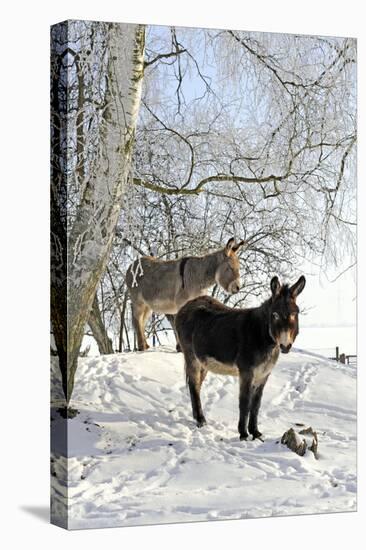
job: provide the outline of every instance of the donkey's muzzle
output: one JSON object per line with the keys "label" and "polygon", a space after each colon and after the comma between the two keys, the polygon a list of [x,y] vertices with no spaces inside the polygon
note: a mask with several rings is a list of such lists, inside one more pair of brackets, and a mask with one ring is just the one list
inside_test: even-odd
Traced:
{"label": "donkey's muzzle", "polygon": [[229,292],[232,294],[237,294],[239,292],[240,288],[239,284],[235,283],[232,283],[229,288]]}
{"label": "donkey's muzzle", "polygon": [[285,346],[286,345],[280,344],[280,348],[282,353],[286,354],[289,353],[290,350],[292,346],[292,344],[289,344]]}

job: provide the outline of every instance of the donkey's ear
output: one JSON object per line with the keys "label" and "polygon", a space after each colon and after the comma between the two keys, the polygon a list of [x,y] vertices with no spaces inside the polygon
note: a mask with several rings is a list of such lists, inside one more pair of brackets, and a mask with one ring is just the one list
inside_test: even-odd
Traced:
{"label": "donkey's ear", "polygon": [[231,248],[233,252],[237,252],[245,243],[246,245],[246,241],[243,240],[233,246],[231,247],[233,248]]}
{"label": "donkey's ear", "polygon": [[290,292],[292,297],[295,298],[302,292],[305,286],[306,282],[306,280],[304,276],[302,275],[295,284],[290,287]]}
{"label": "donkey's ear", "polygon": [[229,239],[226,245],[224,250],[226,254],[228,254],[232,251],[235,244],[235,238],[233,237]]}
{"label": "donkey's ear", "polygon": [[279,294],[281,287],[281,285],[277,276],[274,276],[271,280],[270,287],[272,292],[272,296],[275,297]]}

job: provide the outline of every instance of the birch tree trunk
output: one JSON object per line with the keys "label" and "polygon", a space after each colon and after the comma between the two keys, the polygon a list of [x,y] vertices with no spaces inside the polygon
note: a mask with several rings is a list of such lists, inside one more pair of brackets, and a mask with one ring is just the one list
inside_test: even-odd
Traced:
{"label": "birch tree trunk", "polygon": [[[135,130],[140,101],[143,72],[144,42],[144,26],[136,25],[108,24],[107,43],[108,65],[106,77],[103,114],[100,123],[100,135],[97,160],[94,164],[94,169],[82,187],[82,191],[71,226],[67,233],[67,277],[62,286],[59,281],[58,289],[53,289],[51,301],[51,313],[61,372],[64,395],[68,404],[72,394],[80,347],[97,287],[106,266],[121,206],[121,198],[130,173]],[[57,224],[57,214],[60,210],[59,203],[62,199],[62,194],[51,193],[55,202],[53,209],[52,230],[60,225],[65,234],[65,219],[61,224]],[[61,258],[65,262],[65,252],[64,247],[61,251],[56,248],[62,241],[55,232],[51,241],[53,249],[52,259]],[[64,320],[65,304],[62,297],[66,285],[67,295],[67,307],[66,324]],[[70,217],[66,222],[70,225]]]}

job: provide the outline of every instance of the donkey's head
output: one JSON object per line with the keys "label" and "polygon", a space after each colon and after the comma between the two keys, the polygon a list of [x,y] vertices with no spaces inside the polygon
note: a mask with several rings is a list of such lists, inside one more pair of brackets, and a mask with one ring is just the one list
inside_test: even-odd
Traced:
{"label": "donkey's head", "polygon": [[288,353],[299,331],[298,317],[299,309],[296,303],[296,298],[303,290],[306,282],[305,277],[301,276],[295,284],[289,287],[288,285],[281,285],[277,276],[272,278],[270,285],[272,294],[272,299],[270,305],[269,331],[272,338],[280,347],[282,353]]}
{"label": "donkey's head", "polygon": [[243,241],[236,243],[234,238],[230,238],[219,257],[220,258],[218,267],[215,274],[215,278],[216,282],[225,289],[228,293],[233,294],[237,293],[240,289],[240,272],[239,274],[240,267],[239,260],[236,253],[245,242]]}

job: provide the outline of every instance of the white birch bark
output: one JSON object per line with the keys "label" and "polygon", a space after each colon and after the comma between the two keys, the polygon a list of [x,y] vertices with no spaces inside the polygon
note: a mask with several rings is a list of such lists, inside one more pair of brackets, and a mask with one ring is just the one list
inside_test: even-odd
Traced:
{"label": "white birch bark", "polygon": [[109,29],[109,54],[105,108],[102,123],[99,156],[95,172],[85,188],[76,212],[76,216],[68,238],[67,309],[67,384],[63,384],[67,402],[69,402],[73,387],[78,355],[85,327],[99,280],[105,268],[121,206],[121,199],[130,171],[135,129],[140,102],[143,72],[144,42],[144,27],[137,25],[110,24]]}

